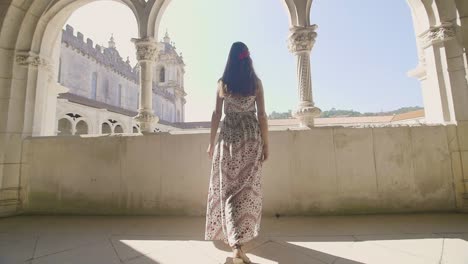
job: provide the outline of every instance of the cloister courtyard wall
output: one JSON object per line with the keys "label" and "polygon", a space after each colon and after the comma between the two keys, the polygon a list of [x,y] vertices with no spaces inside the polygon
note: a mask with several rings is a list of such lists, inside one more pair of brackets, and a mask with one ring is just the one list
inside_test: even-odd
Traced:
{"label": "cloister courtyard wall", "polygon": [[[411,126],[371,128],[351,128],[327,127],[304,130],[270,131],[271,157],[263,166],[264,215],[350,214],[443,211],[455,211],[462,202],[464,193],[462,170],[468,170],[468,126]],[[22,212],[29,214],[142,214],[169,215],[205,215],[210,169],[210,163],[206,151],[209,133],[176,134],[160,133],[145,136],[62,137],[29,138],[24,141],[21,166]]]}

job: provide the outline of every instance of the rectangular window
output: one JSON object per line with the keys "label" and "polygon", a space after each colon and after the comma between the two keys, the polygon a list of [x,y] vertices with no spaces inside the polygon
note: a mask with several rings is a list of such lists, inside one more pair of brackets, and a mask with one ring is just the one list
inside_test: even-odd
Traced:
{"label": "rectangular window", "polygon": [[138,110],[140,107],[139,103],[140,101],[140,94],[138,91],[137,96],[137,100],[136,109]]}
{"label": "rectangular window", "polygon": [[92,76],[91,85],[91,99],[92,99],[96,100],[97,94],[97,72],[93,72]]}
{"label": "rectangular window", "polygon": [[58,83],[61,83],[62,79],[61,77],[62,67],[62,60],[63,59],[59,58],[59,62],[58,75]]}
{"label": "rectangular window", "polygon": [[122,104],[122,86],[120,83],[118,89],[118,93],[117,97],[118,95],[117,101],[118,99],[118,106],[120,107],[122,106],[121,102]]}

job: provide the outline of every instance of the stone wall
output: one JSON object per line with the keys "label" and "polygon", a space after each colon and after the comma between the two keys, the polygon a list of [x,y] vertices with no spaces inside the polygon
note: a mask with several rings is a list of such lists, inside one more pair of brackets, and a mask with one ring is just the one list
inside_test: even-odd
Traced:
{"label": "stone wall", "polygon": [[[468,126],[433,126],[370,128],[351,128],[327,127],[302,130],[270,131],[270,159],[265,165],[263,171],[264,214],[271,215],[348,214],[444,211],[454,211],[462,205],[464,189],[462,169],[468,169]],[[159,133],[145,136],[127,136],[83,138],[77,137],[59,137],[29,138],[23,142],[21,180],[23,213],[94,214],[204,215],[205,211],[211,161],[207,158],[206,151],[209,134],[204,132],[188,134]]]}

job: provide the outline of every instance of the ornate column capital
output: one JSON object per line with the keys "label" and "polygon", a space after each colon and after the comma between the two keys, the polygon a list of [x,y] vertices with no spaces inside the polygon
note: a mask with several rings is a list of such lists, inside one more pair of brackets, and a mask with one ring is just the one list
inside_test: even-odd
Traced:
{"label": "ornate column capital", "polygon": [[445,23],[440,24],[442,25],[434,26],[432,27],[427,30],[421,34],[419,36],[420,41],[423,48],[426,48],[433,45],[438,43],[442,43],[456,38],[455,28],[452,23],[447,22]]}
{"label": "ornate column capital", "polygon": [[51,64],[47,60],[43,58],[39,55],[31,51],[18,51],[17,50],[15,58],[16,62],[19,66],[29,67],[27,66],[38,67],[51,68]]}
{"label": "ornate column capital", "polygon": [[142,61],[155,61],[157,57],[158,54],[157,43],[154,38],[150,37],[146,37],[146,38],[139,39],[135,38],[132,38],[132,42],[135,44],[136,50],[137,59],[139,62]]}
{"label": "ornate column capital", "polygon": [[31,67],[45,71],[47,74],[47,80],[51,83],[54,79],[54,72],[53,68],[54,65],[47,59],[42,57],[36,53],[31,51],[17,51],[16,53],[15,60],[18,65],[24,67]]}
{"label": "ornate column capital", "polygon": [[316,30],[319,26],[315,25],[301,26],[293,26],[290,30],[289,40],[288,47],[291,53],[295,53],[306,52],[310,52],[315,43],[317,35]]}
{"label": "ornate column capital", "polygon": [[133,118],[140,126],[140,130],[143,132],[152,132],[156,123],[159,122],[159,118],[153,114],[153,111],[149,109],[139,109],[137,116],[133,117]]}

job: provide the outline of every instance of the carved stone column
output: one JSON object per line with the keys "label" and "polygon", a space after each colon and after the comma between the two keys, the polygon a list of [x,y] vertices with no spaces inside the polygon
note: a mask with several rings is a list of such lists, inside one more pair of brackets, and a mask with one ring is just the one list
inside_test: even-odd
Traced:
{"label": "carved stone column", "polygon": [[310,25],[308,26],[293,26],[290,30],[291,33],[289,37],[289,50],[297,56],[297,70],[298,86],[299,104],[297,109],[294,113],[294,116],[300,120],[301,127],[302,126],[310,127],[314,125],[314,118],[320,115],[321,111],[320,109],[314,106],[312,91],[311,73],[310,66],[310,54],[317,35],[316,30],[318,25]]}
{"label": "carved stone column", "polygon": [[425,122],[430,124],[453,123],[468,117],[466,109],[464,106],[468,95],[466,88],[458,89],[466,85],[466,74],[464,68],[462,57],[462,49],[457,50],[456,33],[455,27],[450,23],[443,23],[436,26],[432,26],[426,30],[418,34],[419,65],[416,69],[409,72],[409,76],[418,78],[421,82],[422,93],[424,102]]}
{"label": "carved stone column", "polygon": [[35,52],[29,51],[18,51],[16,54],[16,61],[17,65],[31,69],[29,75],[30,80],[34,79],[35,87],[30,87],[35,89],[35,97],[26,98],[25,103],[27,105],[34,106],[34,110],[32,116],[30,118],[32,122],[26,124],[23,130],[25,134],[31,134],[34,136],[45,136],[56,135],[54,130],[55,126],[57,97],[59,93],[64,92],[63,90],[57,88],[54,78],[54,66],[49,58],[44,58]]}
{"label": "carved stone column", "polygon": [[153,114],[152,99],[153,66],[158,54],[156,41],[152,38],[148,37],[141,39],[131,39],[135,44],[137,52],[137,59],[140,66],[140,96],[138,114],[134,119],[139,123],[141,132],[153,132],[154,126],[159,120],[159,118]]}

